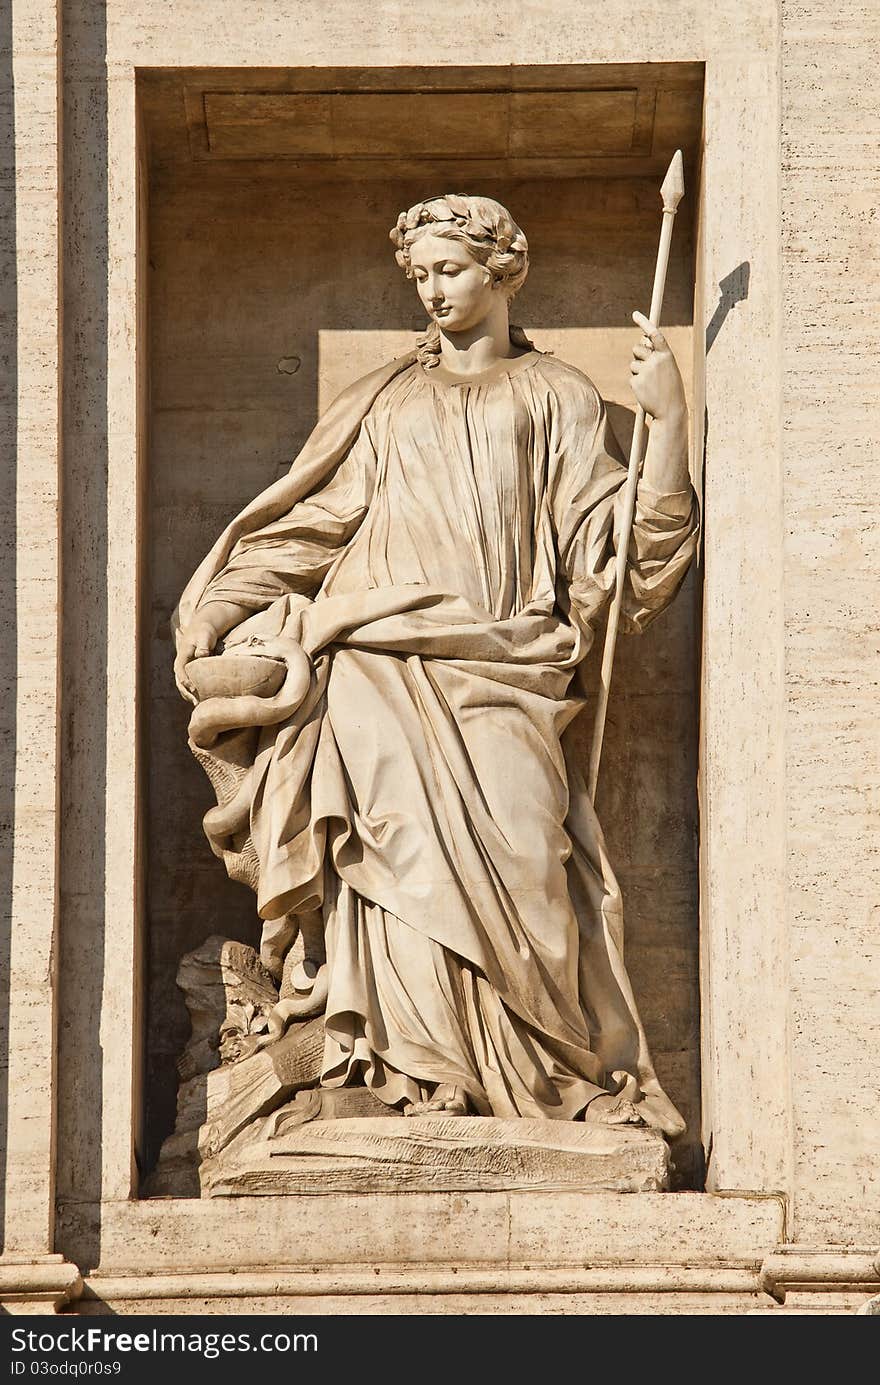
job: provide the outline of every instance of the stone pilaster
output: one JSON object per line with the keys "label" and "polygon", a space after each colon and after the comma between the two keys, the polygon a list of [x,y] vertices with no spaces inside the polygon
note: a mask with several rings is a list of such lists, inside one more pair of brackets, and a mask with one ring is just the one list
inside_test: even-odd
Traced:
{"label": "stone pilaster", "polygon": [[0,646],[3,687],[0,732],[0,830],[3,836],[3,863],[0,869],[0,982],[2,989],[3,1124],[0,1130],[4,1179],[3,1257],[0,1261],[0,1302],[14,1311],[57,1307],[77,1290],[78,1274],[53,1254],[55,1058],[57,773],[59,726],[58,604],[59,461],[60,444],[59,143],[58,15],[54,0],[15,0],[3,20],[2,120],[3,191],[0,232],[3,333],[2,449],[4,457],[0,562],[2,566],[3,613]]}

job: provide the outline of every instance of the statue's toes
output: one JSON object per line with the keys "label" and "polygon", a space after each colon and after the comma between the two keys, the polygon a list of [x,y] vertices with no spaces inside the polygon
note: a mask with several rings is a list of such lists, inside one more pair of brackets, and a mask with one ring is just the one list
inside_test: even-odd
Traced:
{"label": "statue's toes", "polygon": [[603,1097],[590,1104],[585,1115],[586,1120],[610,1126],[629,1125],[641,1127],[645,1122],[633,1103],[625,1099],[619,1099],[613,1102],[607,1097]]}
{"label": "statue's toes", "polygon": [[645,1123],[643,1119],[630,1101],[622,1101],[619,1106],[616,1113],[617,1118],[615,1123],[620,1124],[627,1124],[641,1126]]}

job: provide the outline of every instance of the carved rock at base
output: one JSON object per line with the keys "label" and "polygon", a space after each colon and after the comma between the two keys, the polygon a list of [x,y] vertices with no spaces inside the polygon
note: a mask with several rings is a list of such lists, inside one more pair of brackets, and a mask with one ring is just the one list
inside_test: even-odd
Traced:
{"label": "carved rock at base", "polygon": [[528,1189],[634,1192],[661,1191],[668,1187],[669,1153],[664,1137],[649,1129],[605,1126],[587,1121],[517,1120],[436,1115],[398,1119],[386,1116],[295,1121],[296,1112],[289,1107],[270,1116],[257,1131],[245,1131],[220,1154],[204,1163],[200,1171],[203,1195],[216,1196],[299,1194],[327,1194],[358,1191],[472,1191]]}
{"label": "carved rock at base", "polygon": [[274,1110],[299,1089],[315,1085],[319,1080],[324,1044],[324,1021],[322,1016],[304,1023],[292,1025],[280,1040],[243,1061],[220,1069],[208,1075],[206,1113],[206,1122],[199,1136],[199,1148],[202,1158],[209,1158],[220,1152],[237,1135],[254,1121]]}
{"label": "carved rock at base", "polygon": [[385,1104],[366,1086],[333,1088],[317,1088],[300,1091],[293,1100],[280,1107],[270,1117],[260,1133],[263,1138],[275,1138],[311,1120],[325,1121],[366,1117],[403,1118],[403,1112]]}
{"label": "carved rock at base", "polygon": [[177,985],[183,991],[192,1026],[191,1036],[178,1062],[178,1070],[183,1081],[236,1059],[242,1039],[261,1030],[278,999],[277,987],[252,946],[211,934],[200,947],[182,958],[177,975]]}
{"label": "carved rock at base", "polygon": [[293,1025],[279,1042],[251,1056],[241,1057],[265,1027],[266,1018],[278,1001],[278,988],[252,947],[214,935],[182,959],[177,978],[191,1017],[192,1033],[177,1065],[181,1078],[177,1099],[177,1117],[174,1132],[164,1141],[157,1166],[146,1182],[144,1193],[149,1196],[199,1196],[199,1144],[204,1141],[213,1149],[222,1149],[244,1126],[284,1103],[297,1089],[318,1083],[323,1045],[323,1018]]}

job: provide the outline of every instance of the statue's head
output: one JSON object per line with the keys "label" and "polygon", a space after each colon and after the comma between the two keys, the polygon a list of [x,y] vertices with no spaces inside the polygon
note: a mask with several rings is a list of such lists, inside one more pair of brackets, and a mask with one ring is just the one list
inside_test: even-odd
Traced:
{"label": "statue's head", "polygon": [[529,264],[527,239],[503,205],[487,197],[448,194],[416,204],[401,215],[389,235],[395,246],[397,262],[414,281],[430,319],[446,332],[465,331],[484,319],[500,295],[507,304],[526,280]]}

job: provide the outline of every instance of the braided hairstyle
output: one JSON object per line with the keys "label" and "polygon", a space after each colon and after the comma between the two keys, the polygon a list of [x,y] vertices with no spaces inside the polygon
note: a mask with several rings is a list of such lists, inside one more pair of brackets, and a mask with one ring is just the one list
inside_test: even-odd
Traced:
{"label": "braided hairstyle", "polygon": [[[446,194],[416,204],[401,214],[390,234],[397,262],[409,278],[413,277],[410,250],[414,242],[426,233],[459,241],[464,244],[472,258],[489,270],[495,283],[502,284],[509,302],[525,281],[529,269],[528,245],[525,235],[502,205],[491,198],[458,194]],[[440,353],[440,329],[437,323],[431,323],[424,334],[417,339],[417,359],[427,370],[438,364]],[[520,327],[510,325],[510,338],[513,345],[532,350],[533,344]]]}

